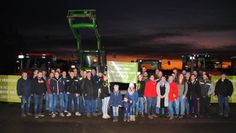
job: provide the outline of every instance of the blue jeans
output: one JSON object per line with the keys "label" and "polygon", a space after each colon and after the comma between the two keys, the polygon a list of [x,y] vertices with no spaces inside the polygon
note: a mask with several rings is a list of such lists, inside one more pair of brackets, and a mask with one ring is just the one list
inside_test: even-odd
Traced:
{"label": "blue jeans", "polygon": [[178,99],[178,104],[181,105],[177,107],[180,107],[180,111],[178,108],[178,114],[183,115],[184,115],[185,111],[185,106],[186,108],[185,102],[186,104],[186,98],[183,99],[183,96],[179,96]]}
{"label": "blue jeans", "polygon": [[85,100],[86,104],[86,113],[89,113],[95,115],[96,111],[96,100]]}
{"label": "blue jeans", "polygon": [[148,97],[146,98],[147,100],[147,111],[148,115],[152,115],[155,114],[156,110],[156,105],[157,97]]}
{"label": "blue jeans", "polygon": [[48,110],[49,112],[53,112],[54,101],[54,97],[53,94],[49,94],[48,93],[46,102],[48,105]]}
{"label": "blue jeans", "polygon": [[30,97],[22,96],[21,101],[21,113],[26,113],[24,112],[29,113],[30,109],[30,103],[31,97],[29,96]]}
{"label": "blue jeans", "polygon": [[[178,110],[178,106],[177,108],[178,104],[178,101],[177,100],[175,101],[169,101],[168,109],[169,113],[169,116],[172,117],[173,117],[176,110]],[[178,114],[177,113],[177,115],[178,115]]]}
{"label": "blue jeans", "polygon": [[143,97],[139,97],[138,100],[136,107],[136,115],[138,115],[138,113],[144,113],[144,98]]}
{"label": "blue jeans", "polygon": [[79,112],[79,96],[76,96],[76,94],[69,94],[68,97],[69,95],[68,100],[69,98],[69,104],[68,102],[69,107],[69,111],[74,112],[75,109],[75,112]]}
{"label": "blue jeans", "polygon": [[185,109],[188,116],[189,114],[189,109],[190,111],[189,106],[189,102],[187,98],[186,97],[184,101],[185,103]]}
{"label": "blue jeans", "polygon": [[125,120],[129,120],[130,115],[129,112],[125,112],[124,114],[124,118]]}
{"label": "blue jeans", "polygon": [[49,95],[47,91],[45,97],[45,102],[46,110],[50,111],[49,110]]}
{"label": "blue jeans", "polygon": [[102,101],[102,109],[103,115],[108,115],[108,110],[110,97],[105,97]]}
{"label": "blue jeans", "polygon": [[119,107],[118,106],[116,107],[117,106],[112,106],[113,112],[113,117],[118,117],[119,115]]}
{"label": "blue jeans", "polygon": [[96,101],[97,105],[97,107],[95,107],[99,110],[97,111],[101,113],[102,111],[102,100],[99,96]]}
{"label": "blue jeans", "polygon": [[85,105],[85,100],[83,95],[81,96],[79,96],[79,110],[81,113],[85,113],[86,112]]}
{"label": "blue jeans", "polygon": [[70,94],[64,93],[64,111],[68,111],[68,101],[69,103],[68,95]]}
{"label": "blue jeans", "polygon": [[130,113],[129,111],[130,115],[135,115],[136,113],[135,112],[136,104],[134,102],[130,107]]}
{"label": "blue jeans", "polygon": [[220,114],[226,116],[224,117],[228,117],[230,110],[229,104],[228,99],[229,101],[228,97],[222,96],[223,95],[218,95],[219,110],[219,112]]}
{"label": "blue jeans", "polygon": [[39,114],[42,113],[43,101],[43,96],[41,95],[34,95],[34,112],[35,114]]}
{"label": "blue jeans", "polygon": [[59,98],[59,105],[58,108],[59,106],[59,111],[62,112],[64,111],[64,93],[61,92],[58,96]]}

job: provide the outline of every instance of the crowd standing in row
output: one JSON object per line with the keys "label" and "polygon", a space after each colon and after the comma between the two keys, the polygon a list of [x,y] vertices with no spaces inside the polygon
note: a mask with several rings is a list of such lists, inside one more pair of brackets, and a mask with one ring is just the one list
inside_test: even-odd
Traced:
{"label": "crowd standing in row", "polygon": [[53,70],[47,76],[47,72],[45,71],[34,70],[33,75],[30,79],[26,72],[22,72],[22,76],[17,83],[17,89],[18,95],[21,99],[21,117],[31,116],[30,106],[33,105],[34,118],[44,117],[45,114],[49,114],[53,118],[58,115],[62,117],[69,117],[73,115],[78,116],[84,114],[88,117],[95,117],[102,115],[102,119],[108,119],[112,117],[109,114],[109,107],[112,107],[113,122],[117,122],[119,119],[119,108],[122,107],[125,122],[136,121],[137,116],[145,117],[146,114],[150,120],[152,119],[163,116],[171,120],[178,118],[190,117],[194,118],[203,117],[210,117],[209,112],[210,98],[213,94],[218,97],[219,105],[219,115],[228,118],[230,110],[228,101],[233,92],[233,86],[231,81],[227,79],[225,74],[222,74],[215,87],[211,83],[209,75],[204,72],[199,76],[196,70],[190,73],[183,70],[180,74],[175,68],[170,76],[164,75],[162,71],[157,69],[154,74],[148,74],[144,66],[140,75],[139,74],[137,83],[130,83],[125,95],[123,97],[117,84],[111,86],[109,82],[106,73],[97,73],[96,68],[89,71],[80,70],[79,74],[77,69],[72,69],[67,72],[59,69]]}

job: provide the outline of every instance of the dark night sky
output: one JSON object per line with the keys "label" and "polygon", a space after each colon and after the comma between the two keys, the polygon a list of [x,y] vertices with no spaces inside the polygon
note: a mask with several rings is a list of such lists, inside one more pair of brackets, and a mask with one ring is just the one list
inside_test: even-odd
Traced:
{"label": "dark night sky", "polygon": [[25,50],[32,51],[48,50],[65,54],[75,52],[76,44],[68,25],[66,18],[68,9],[82,9],[91,8],[97,10],[97,21],[102,39],[102,43],[108,52],[112,53],[132,55],[133,54],[139,54],[145,56],[161,55],[166,56],[178,56],[193,52],[207,52],[214,55],[229,57],[235,55],[236,47],[236,15],[235,3],[228,1],[222,2],[201,0],[195,1],[189,0],[185,1],[181,0],[155,0],[151,1],[117,0],[115,1],[109,0],[24,0],[10,0],[6,3],[1,5],[1,23],[0,30],[3,41],[1,50],[5,52],[4,48],[9,48],[9,40],[17,40],[12,42],[12,46],[18,45],[17,51]]}

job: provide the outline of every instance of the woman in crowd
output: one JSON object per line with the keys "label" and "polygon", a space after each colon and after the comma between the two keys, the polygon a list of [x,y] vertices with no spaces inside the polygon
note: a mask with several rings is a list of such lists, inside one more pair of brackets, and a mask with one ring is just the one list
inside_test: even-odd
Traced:
{"label": "woman in crowd", "polygon": [[135,86],[132,82],[131,84],[130,82],[129,87],[127,91],[126,96],[131,102],[132,103],[130,107],[130,121],[135,121],[135,113],[136,115],[135,110],[138,100],[138,94],[135,88]]}
{"label": "woman in crowd", "polygon": [[101,95],[100,93],[102,100],[102,111],[103,115],[102,118],[104,119],[108,119],[111,117],[108,115],[108,111],[110,96],[110,91],[109,86],[108,79],[107,75],[103,75],[103,79],[101,85]]}
{"label": "woman in crowd", "polygon": [[119,107],[121,107],[122,103],[122,96],[119,90],[119,85],[114,85],[114,89],[111,95],[109,104],[110,104],[111,107],[112,105],[113,115],[113,122],[118,122],[119,114]]}
{"label": "woman in crowd", "polygon": [[185,113],[185,109],[186,105],[185,106],[186,102],[186,97],[188,90],[188,85],[185,79],[183,74],[181,74],[183,73],[179,74],[177,81],[178,89],[178,105],[180,105],[180,110],[176,110],[180,112],[177,114],[180,114],[179,118],[183,118],[183,117]]}
{"label": "woman in crowd", "polygon": [[162,76],[161,79],[157,85],[157,89],[156,90],[158,95],[157,98],[157,106],[160,110],[160,115],[166,115],[164,114],[168,111],[166,110],[168,107],[168,96],[170,87],[168,82],[166,81],[166,77],[164,76]]}
{"label": "woman in crowd", "polygon": [[190,80],[189,85],[188,83],[188,88],[187,97],[189,102],[190,114],[192,117],[197,118],[199,116],[200,110],[200,102],[201,92],[201,88],[199,82],[200,81],[197,81],[195,74],[192,74]]}

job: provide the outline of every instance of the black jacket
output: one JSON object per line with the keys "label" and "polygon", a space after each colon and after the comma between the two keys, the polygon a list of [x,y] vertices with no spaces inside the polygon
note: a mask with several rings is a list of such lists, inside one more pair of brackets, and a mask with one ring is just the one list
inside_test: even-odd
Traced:
{"label": "black jacket", "polygon": [[18,78],[17,85],[17,92],[18,96],[22,96],[29,97],[31,95],[32,91],[32,80],[28,78],[26,79],[20,78],[19,80]]}
{"label": "black jacket", "polygon": [[92,79],[90,80],[86,78],[87,79],[84,79],[82,86],[84,93],[83,91],[84,95],[84,98],[88,100],[95,100],[97,98],[98,94],[98,92],[97,83],[93,80]]}
{"label": "black jacket", "polygon": [[220,78],[216,84],[215,89],[215,94],[218,95],[227,96],[225,97],[230,96],[231,96],[233,92],[233,85],[231,81],[227,79],[226,79],[223,81],[222,82]]}
{"label": "black jacket", "polygon": [[192,84],[191,80],[188,85],[188,90],[187,95],[188,99],[194,99],[202,97],[201,96],[201,87],[198,81],[194,81]]}
{"label": "black jacket", "polygon": [[108,81],[103,81],[102,79],[100,86],[101,92],[101,96],[100,94],[101,98],[108,97],[110,96],[110,93]]}
{"label": "black jacket", "polygon": [[81,89],[79,80],[78,79],[74,77],[75,78],[68,77],[66,80],[66,92],[73,93],[79,93],[80,94],[81,93]]}
{"label": "black jacket", "polygon": [[50,82],[52,82],[50,84],[50,88],[52,88],[52,93],[59,94],[60,93],[64,93],[65,91],[65,80],[64,82],[63,78],[56,79],[55,77],[53,78],[52,78]]}
{"label": "black jacket", "polygon": [[138,91],[138,95],[139,97],[143,97],[144,95],[145,81],[138,81],[136,85],[137,91]]}
{"label": "black jacket", "polygon": [[41,79],[35,78],[32,82],[32,86],[33,90],[32,88],[33,94],[40,95],[44,95],[46,92],[46,82],[43,78]]}

